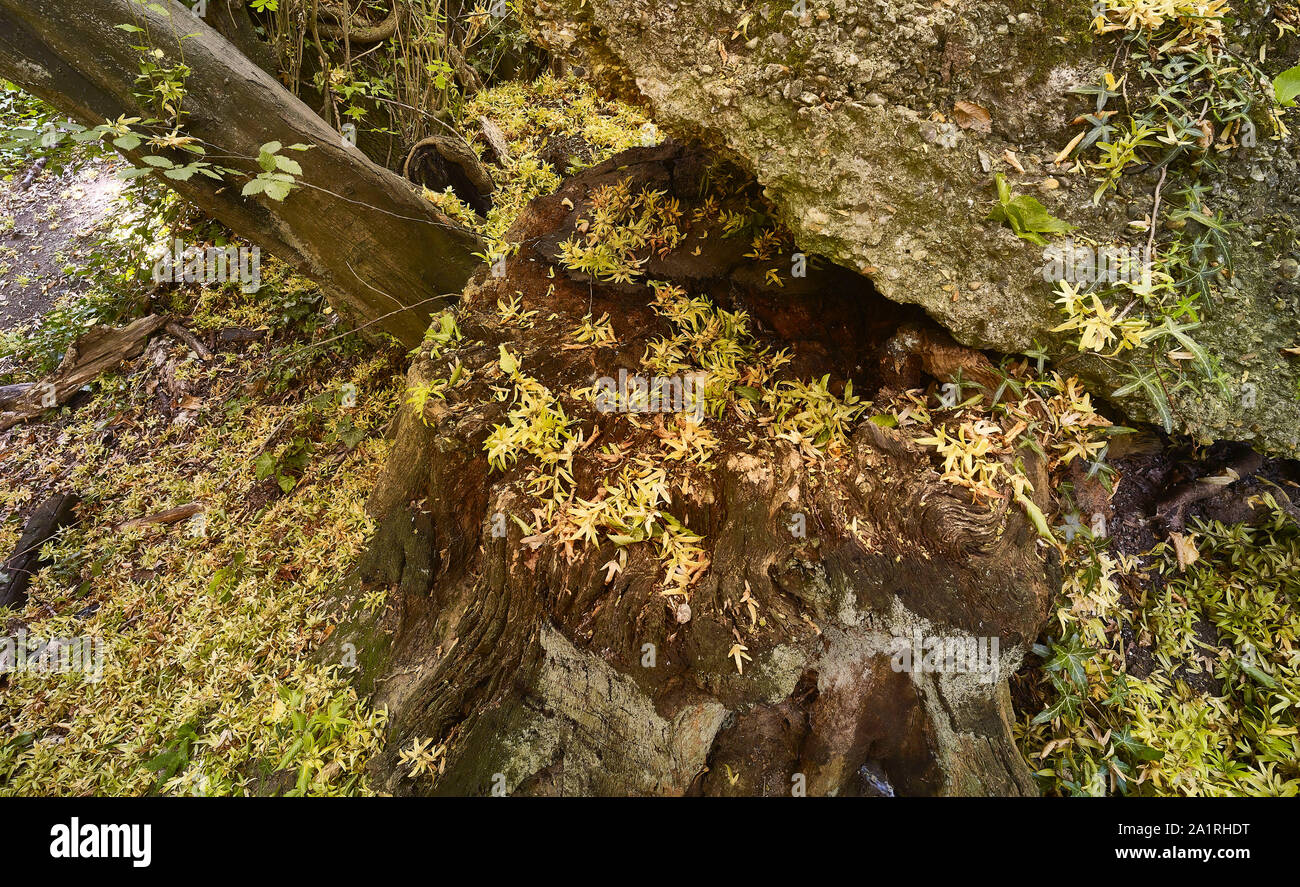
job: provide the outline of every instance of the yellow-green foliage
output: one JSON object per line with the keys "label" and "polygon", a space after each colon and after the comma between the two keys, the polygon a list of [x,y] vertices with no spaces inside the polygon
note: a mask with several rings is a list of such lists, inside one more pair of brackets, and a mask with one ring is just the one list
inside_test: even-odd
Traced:
{"label": "yellow-green foliage", "polygon": [[[380,436],[360,439],[384,426],[399,391],[386,354],[361,359],[361,348],[320,355],[327,372],[311,370],[303,387],[288,396],[245,397],[244,383],[272,364],[255,343],[244,355],[218,354],[215,367],[199,366],[179,343],[163,340],[177,357],[176,379],[212,379],[212,387],[197,397],[191,420],[170,422],[160,416],[145,385],[150,375],[104,378],[98,393],[62,424],[40,424],[7,455],[6,474],[23,480],[0,490],[0,508],[10,510],[43,494],[33,480],[44,475],[83,495],[82,519],[45,547],[52,565],[35,576],[27,609],[17,613],[0,610],[0,625],[21,617],[30,636],[98,637],[106,644],[102,679],[89,683],[81,675],[19,670],[0,696],[0,794],[136,794],[156,790],[180,794],[227,794],[248,791],[254,777],[283,772],[278,790],[312,795],[364,792],[363,765],[378,745],[384,714],[365,710],[342,678],[312,660],[312,652],[333,627],[324,603],[352,569],[372,525],[362,506],[389,449]],[[290,481],[291,492],[261,510],[247,509],[259,455],[282,460],[313,427],[321,436],[320,446]],[[276,321],[265,302],[262,298],[215,291],[204,294],[194,323],[212,327]],[[207,511],[186,523],[122,531],[116,523],[190,502],[204,502]],[[327,458],[323,444],[345,440],[357,447],[341,459]],[[7,520],[0,531],[0,548],[16,542],[16,523]],[[356,406],[344,407],[343,384],[356,385]],[[102,444],[106,428],[118,436],[112,449]]]}
{"label": "yellow-green foliage", "polygon": [[641,190],[633,192],[629,178],[616,185],[601,186],[590,195],[591,220],[579,220],[580,234],[576,234],[559,245],[560,260],[567,268],[592,276],[601,281],[627,283],[642,275],[642,267],[653,255],[665,255],[679,244],[684,236],[679,226],[683,219],[679,201],[662,191]]}
{"label": "yellow-green foliage", "polygon": [[[1056,616],[1055,640],[1039,651],[1049,668],[1041,680],[1049,705],[1035,717],[1028,716],[1016,727],[1021,745],[1048,790],[1073,795],[1120,793],[1160,795],[1300,795],[1300,647],[1300,527],[1279,508],[1271,524],[1257,528],[1198,523],[1181,538],[1183,570],[1173,541],[1156,546],[1154,566],[1143,572],[1134,562],[1110,557],[1083,534],[1072,547],[1073,561]],[[1136,644],[1151,652],[1151,672],[1142,678],[1131,672],[1126,652]],[[1118,582],[1127,574],[1133,583],[1132,598],[1122,597]],[[1259,501],[1276,506],[1266,494]]]}
{"label": "yellow-green foliage", "polygon": [[[500,240],[525,206],[535,197],[554,192],[569,170],[557,170],[539,156],[551,134],[581,137],[591,151],[590,164],[598,163],[629,147],[657,143],[658,131],[634,108],[599,97],[587,83],[571,76],[560,78],[546,75],[531,83],[508,82],[477,93],[461,112],[462,130],[480,154],[483,149],[481,138],[474,140],[479,117],[486,116],[501,128],[511,156],[504,170],[493,169],[497,187],[493,197],[494,203],[480,232],[490,241],[490,255],[504,255],[507,246]],[[473,213],[450,194],[430,196],[447,212],[477,228]]]}

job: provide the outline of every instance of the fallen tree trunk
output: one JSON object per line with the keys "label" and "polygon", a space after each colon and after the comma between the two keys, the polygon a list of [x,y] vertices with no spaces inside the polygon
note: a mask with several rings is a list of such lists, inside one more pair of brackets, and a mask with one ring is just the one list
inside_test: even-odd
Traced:
{"label": "fallen tree trunk", "polygon": [[[269,75],[238,52],[228,41],[175,0],[144,4],[123,0],[97,0],[71,5],[55,0],[0,0],[0,73],[89,126],[126,116],[153,118],[157,113],[142,102],[138,83],[142,40],[162,55],[148,59],[161,70],[184,67],[181,133],[198,139],[227,166],[255,176],[260,145],[271,142],[312,144],[313,149],[298,156],[304,173],[287,200],[240,196],[242,181],[214,181],[197,173],[184,180],[160,179],[227,226],[321,283],[335,306],[355,320],[390,332],[408,346],[419,343],[438,299],[458,293],[478,261],[472,254],[482,249],[476,236],[449,221],[398,176],[374,164]],[[137,163],[146,151],[143,147],[123,152]],[[178,151],[181,160],[194,158]]]}
{"label": "fallen tree trunk", "polygon": [[[707,163],[671,147],[629,151],[569,181],[556,195],[536,200],[507,237],[522,246],[499,278],[483,275],[468,288],[446,351],[424,352],[407,377],[411,391],[429,394],[402,409],[388,468],[368,506],[379,528],[360,570],[366,582],[341,594],[350,610],[321,653],[324,661],[356,667],[357,686],[389,711],[387,742],[372,764],[375,787],[398,794],[842,794],[1031,794],[1036,788],[1010,734],[1006,682],[1037,633],[1060,577],[1022,513],[972,504],[939,478],[926,451],[902,434],[863,421],[833,453],[773,437],[763,414],[705,419],[718,444],[706,464],[672,454],[679,436],[693,433],[673,415],[626,415],[599,411],[573,390],[638,368],[669,327],[644,285],[596,282],[555,262],[557,246],[592,217],[592,190],[626,180],[682,201],[682,219],[698,218]],[[866,279],[831,265],[776,286],[765,281],[765,263],[745,258],[747,238],[724,239],[718,219],[689,224],[685,241],[646,260],[646,278],[679,283],[765,332],[764,342],[790,349],[792,375],[854,382],[856,391],[914,388],[920,375],[897,375],[896,329],[925,318],[879,297]],[[510,418],[519,400],[493,394],[521,384],[510,368],[551,391],[580,434],[571,440],[573,497],[554,520],[539,517],[537,461],[525,451],[504,471],[490,467],[484,445],[511,424],[525,439],[534,419]],[[630,474],[663,468],[668,512],[701,538],[699,559],[680,575],[657,548],[668,518],[644,542],[575,536],[575,512],[618,497]],[[993,672],[983,676],[894,667],[895,644],[922,635],[968,640],[997,635]],[[411,778],[405,754],[418,745],[438,757],[432,774]],[[575,329],[608,314],[614,339],[575,341]],[[384,597],[381,606],[361,604],[369,591]]]}

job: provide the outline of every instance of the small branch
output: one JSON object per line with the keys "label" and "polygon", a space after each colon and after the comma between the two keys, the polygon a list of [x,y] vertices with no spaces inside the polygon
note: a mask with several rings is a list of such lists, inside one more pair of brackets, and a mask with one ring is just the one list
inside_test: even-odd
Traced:
{"label": "small branch", "polygon": [[159,524],[172,524],[189,518],[207,509],[202,502],[193,502],[151,515],[132,519],[116,525],[115,530],[124,530]]}
{"label": "small branch", "polygon": [[1151,223],[1147,245],[1147,255],[1149,259],[1154,256],[1154,242],[1156,234],[1161,200],[1161,192],[1166,179],[1167,167],[1161,166],[1160,175],[1155,189]]}
{"label": "small branch", "polygon": [[169,321],[164,326],[164,330],[187,345],[203,362],[210,362],[213,358],[213,353],[203,345],[193,333],[174,321]]}

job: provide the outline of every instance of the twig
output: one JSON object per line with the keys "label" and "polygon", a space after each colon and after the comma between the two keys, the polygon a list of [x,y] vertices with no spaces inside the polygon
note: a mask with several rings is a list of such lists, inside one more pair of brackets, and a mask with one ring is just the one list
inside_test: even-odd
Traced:
{"label": "twig", "polygon": [[169,321],[164,326],[165,331],[183,342],[204,362],[210,362],[213,358],[212,352],[203,345],[193,333],[174,321]]}

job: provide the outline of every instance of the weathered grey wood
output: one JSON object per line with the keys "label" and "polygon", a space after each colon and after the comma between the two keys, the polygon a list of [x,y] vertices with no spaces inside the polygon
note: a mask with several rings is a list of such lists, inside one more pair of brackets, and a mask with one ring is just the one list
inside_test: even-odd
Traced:
{"label": "weathered grey wood", "polygon": [[165,324],[166,316],[150,315],[118,329],[97,324],[83,334],[66,352],[58,369],[48,378],[32,385],[0,415],[0,431],[37,416],[48,409],[66,402],[80,388],[107,370],[140,353],[151,335]]}

